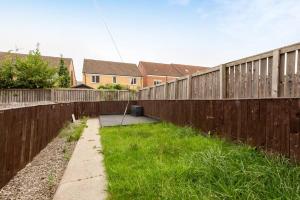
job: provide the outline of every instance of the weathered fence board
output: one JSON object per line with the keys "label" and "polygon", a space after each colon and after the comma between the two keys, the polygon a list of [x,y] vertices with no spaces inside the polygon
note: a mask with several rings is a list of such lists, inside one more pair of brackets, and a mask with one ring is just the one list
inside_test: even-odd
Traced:
{"label": "weathered fence board", "polygon": [[[180,100],[191,99],[230,99],[284,97],[300,97],[300,58],[299,60],[300,43],[292,45],[253,56],[227,63],[211,69],[205,72],[198,73],[191,75],[191,81],[190,85],[187,77],[180,78],[172,82],[172,88],[169,83],[166,84],[168,93],[164,99],[176,99]],[[148,100],[149,98],[144,95],[140,95],[140,100]],[[224,66],[225,74],[221,73],[221,67]],[[160,100],[161,98],[156,98],[153,95],[152,100]],[[140,91],[147,90],[147,88],[145,88]],[[155,85],[153,90],[155,90]]]}
{"label": "weathered fence board", "polygon": [[235,141],[240,141],[259,148],[269,152],[278,153],[300,161],[300,99],[245,99],[241,100],[161,100],[153,101],[145,100],[138,101],[139,105],[143,106],[145,115],[174,123],[183,126],[191,126],[201,130],[207,133],[210,132],[225,138]]}
{"label": "weathered fence board", "polygon": [[49,102],[75,102],[82,101],[86,102],[101,101],[114,101],[135,100],[136,98],[136,93],[131,91],[123,90],[118,91],[104,90],[96,90],[74,89],[36,89],[32,90],[26,89],[0,89],[0,104],[7,104],[26,103]]}
{"label": "weathered fence board", "polygon": [[182,79],[179,79],[177,82],[177,90],[178,94],[177,95],[177,99],[188,99],[189,85],[189,79],[190,78],[186,77]]}

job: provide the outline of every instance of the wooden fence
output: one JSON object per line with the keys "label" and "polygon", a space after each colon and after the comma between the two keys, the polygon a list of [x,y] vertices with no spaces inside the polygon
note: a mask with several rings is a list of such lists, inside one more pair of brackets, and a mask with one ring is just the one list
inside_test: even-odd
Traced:
{"label": "wooden fence", "polygon": [[42,105],[4,110],[0,111],[0,188],[4,186],[13,176],[36,156],[51,140],[57,136],[60,130],[66,123],[72,119],[71,115],[74,113],[77,118],[84,116],[88,116],[95,117],[101,114],[123,114],[127,103],[127,101],[103,101],[99,102],[86,102],[64,103],[48,105]]}
{"label": "wooden fence", "polygon": [[[176,99],[180,100],[185,99],[232,99],[255,98],[262,98],[293,97],[300,97],[300,62],[299,55],[300,43],[291,45],[253,56],[220,65],[206,72],[198,73],[167,83],[157,86],[142,89],[139,93],[139,100],[158,99]],[[159,87],[165,87],[165,90],[157,89]]]}
{"label": "wooden fence", "polygon": [[300,161],[300,99],[255,99],[233,100],[158,100],[154,101],[150,100],[138,101],[138,104],[144,107],[144,115],[149,116],[183,126],[191,126],[201,130],[206,133],[210,132],[231,140],[243,142],[262,149],[269,152],[275,152]]}
{"label": "wooden fence", "polygon": [[37,89],[33,90],[27,89],[2,89],[0,92],[0,104],[22,103],[35,102],[74,102],[83,101],[87,102],[100,101],[112,101],[135,100],[136,96],[135,92],[124,90],[117,91],[105,90],[98,90],[76,89]]}

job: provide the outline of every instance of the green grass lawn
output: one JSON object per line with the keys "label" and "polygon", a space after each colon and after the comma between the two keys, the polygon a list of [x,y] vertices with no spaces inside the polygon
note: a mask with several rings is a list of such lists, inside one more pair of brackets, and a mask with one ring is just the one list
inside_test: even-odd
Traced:
{"label": "green grass lawn", "polygon": [[101,133],[106,169],[108,176],[110,199],[130,200],[137,199],[168,199],[173,200],[178,199],[263,199],[300,199],[300,167],[291,164],[284,158],[267,156],[248,146],[232,144],[215,138],[200,136],[198,132],[190,128],[180,128],[170,124],[160,123],[156,124],[135,125],[124,127],[113,127],[101,129]]}

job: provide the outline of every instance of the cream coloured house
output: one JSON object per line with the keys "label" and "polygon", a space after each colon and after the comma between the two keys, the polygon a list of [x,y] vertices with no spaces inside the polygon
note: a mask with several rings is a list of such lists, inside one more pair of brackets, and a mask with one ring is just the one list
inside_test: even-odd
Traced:
{"label": "cream coloured house", "polygon": [[141,74],[136,64],[125,63],[106,61],[87,59],[85,59],[83,66],[83,83],[86,85],[96,89],[101,85],[110,84],[119,84],[125,86],[130,89],[136,89],[142,88],[143,79]]}

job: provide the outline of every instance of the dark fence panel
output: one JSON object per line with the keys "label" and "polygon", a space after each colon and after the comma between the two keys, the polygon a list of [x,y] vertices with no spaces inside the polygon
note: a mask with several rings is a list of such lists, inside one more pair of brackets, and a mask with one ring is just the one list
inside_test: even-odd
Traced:
{"label": "dark fence panel", "polygon": [[201,130],[206,133],[210,132],[227,139],[234,141],[246,143],[272,153],[279,153],[296,160],[300,161],[300,99],[254,99],[232,100],[158,100],[152,101],[150,100],[138,101],[139,105],[143,106],[145,115],[183,126],[191,126]]}
{"label": "dark fence panel", "polygon": [[[83,117],[83,116],[96,117],[100,115],[108,115],[119,114],[123,114],[127,105],[128,101],[103,101],[99,102],[75,102],[74,105],[74,113],[76,118]],[[127,115],[130,111],[130,106],[137,103],[136,101],[130,101],[128,105]]]}
{"label": "dark fence panel", "polygon": [[[64,126],[66,122],[71,121],[73,113],[78,118],[83,116],[96,117],[102,114],[123,114],[128,101],[112,101],[108,102],[102,101],[100,102],[86,102],[64,103],[48,105],[42,105],[3,110],[0,110],[0,188],[4,186],[18,171],[26,166],[51,140],[57,136],[60,130]],[[137,103],[133,101],[129,105]],[[128,113],[130,110],[129,106]]]}

